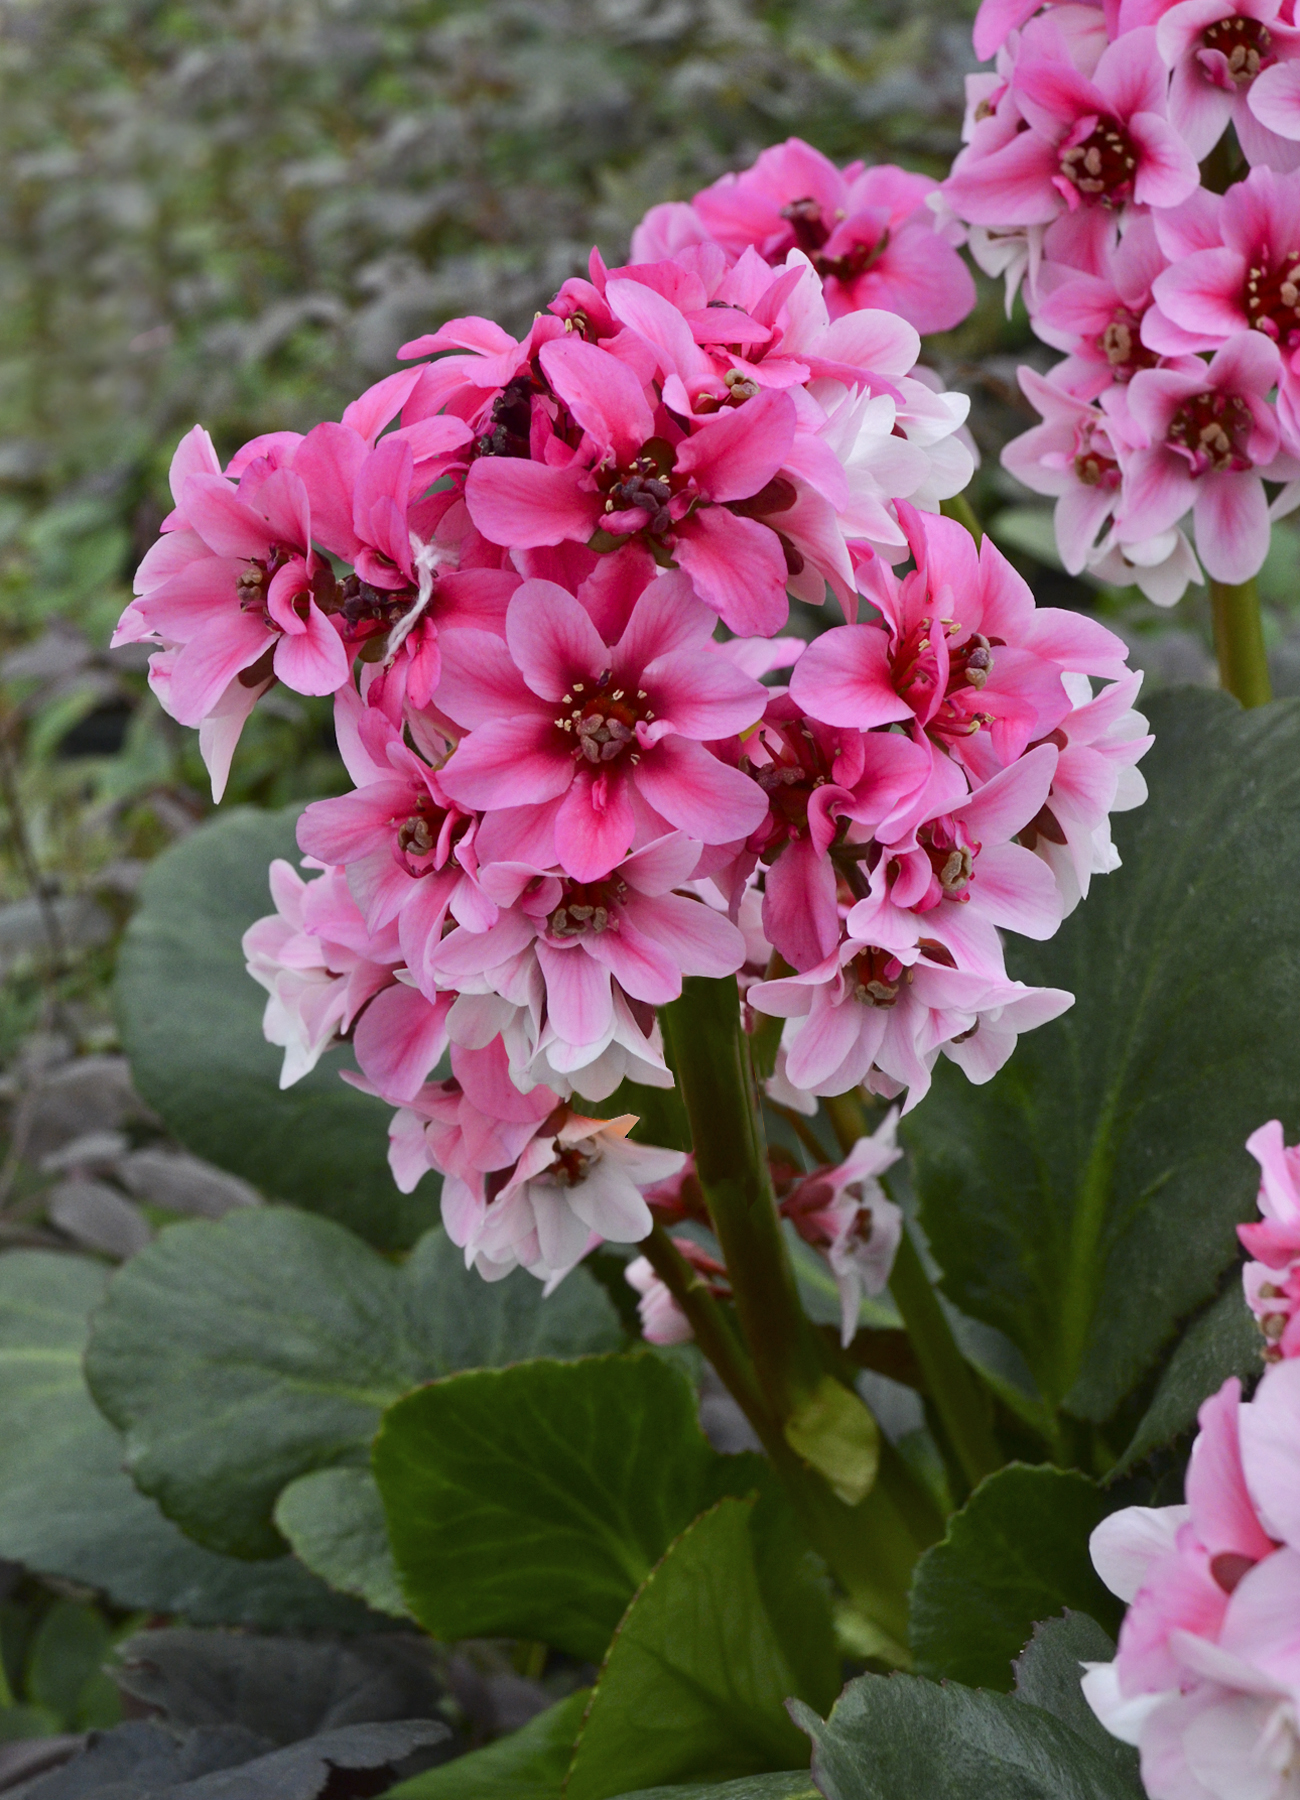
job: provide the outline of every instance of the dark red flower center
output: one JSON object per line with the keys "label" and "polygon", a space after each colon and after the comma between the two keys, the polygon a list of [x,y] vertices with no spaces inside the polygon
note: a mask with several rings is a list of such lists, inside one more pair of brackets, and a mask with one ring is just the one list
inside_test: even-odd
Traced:
{"label": "dark red flower center", "polygon": [[1192,476],[1225,471],[1240,472],[1253,466],[1246,447],[1253,421],[1249,408],[1239,396],[1214,392],[1206,392],[1189,398],[1175,413],[1167,432],[1167,444],[1187,458]]}
{"label": "dark red flower center", "polygon": [[473,456],[503,456],[521,458],[530,457],[531,403],[534,386],[530,375],[515,376],[501,391],[493,402],[486,429],[473,446]]}
{"label": "dark red flower center", "polygon": [[446,856],[437,861],[424,860],[435,856],[442,839],[450,811],[452,822],[444,848],[448,856],[452,847],[463,837],[471,822],[470,816],[440,806],[426,793],[415,797],[411,812],[392,821],[397,827],[394,853],[398,861],[412,877],[420,878],[432,874],[445,864]]}
{"label": "dark red flower center", "polygon": [[575,682],[561,700],[567,711],[556,716],[555,725],[565,733],[575,760],[598,766],[613,763],[627,753],[632,765],[639,760],[635,727],[639,722],[651,723],[655,718],[646,690],[619,685],[608,670],[595,683]]}
{"label": "dark red flower center", "polygon": [[1300,345],[1300,250],[1289,250],[1271,269],[1263,263],[1250,267],[1247,277],[1244,295],[1244,305],[1250,325],[1272,339],[1286,350]]}
{"label": "dark red flower center", "polygon": [[812,794],[834,776],[811,728],[801,723],[784,728],[764,727],[761,741],[774,760],[754,767],[746,756],[741,761],[741,769],[755,780],[769,800],[769,818],[750,844],[763,846],[759,852],[763,861],[770,864],[787,842],[808,835],[808,809]]}
{"label": "dark red flower center", "polygon": [[845,974],[853,983],[853,997],[861,1003],[888,1009],[896,1004],[901,986],[906,977],[904,965],[891,953],[874,947],[868,947],[859,953],[846,967]]}
{"label": "dark red flower center", "polygon": [[1136,148],[1126,129],[1117,120],[1102,118],[1083,141],[1063,150],[1060,161],[1061,172],[1085,200],[1113,207],[1122,206],[1132,199],[1138,158]]}
{"label": "dark red flower center", "polygon": [[618,929],[617,909],[627,900],[629,890],[626,883],[616,875],[591,883],[581,883],[567,879],[563,882],[561,901],[548,917],[547,924],[551,934],[557,937],[575,937]]}
{"label": "dark red flower center", "polygon": [[822,254],[833,228],[825,223],[820,203],[811,197],[803,197],[781,208],[781,217],[790,222],[796,246],[807,254],[817,272],[823,279],[832,278],[845,282],[856,280],[878,261],[888,247],[889,233],[886,228],[877,239],[858,242],[840,255],[833,257]]}
{"label": "dark red flower center", "polygon": [[980,845],[967,842],[961,829],[951,818],[943,817],[922,826],[917,833],[917,842],[928,858],[933,872],[945,897],[962,903],[969,898],[967,891]]}
{"label": "dark red flower center", "polygon": [[1271,35],[1267,27],[1257,19],[1235,16],[1214,22],[1204,29],[1201,40],[1204,49],[1221,53],[1226,58],[1230,77],[1239,86],[1249,85],[1262,70],[1276,60],[1271,50]]}

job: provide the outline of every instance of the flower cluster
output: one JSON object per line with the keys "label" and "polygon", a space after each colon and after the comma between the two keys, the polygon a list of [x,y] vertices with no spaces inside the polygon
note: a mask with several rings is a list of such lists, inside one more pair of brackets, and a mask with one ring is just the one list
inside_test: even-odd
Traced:
{"label": "flower cluster", "polygon": [[[748,1023],[784,1018],[775,1089],[799,1108],[863,1082],[915,1105],[942,1050],[979,1081],[1070,997],[1008,980],[999,931],[1048,936],[1097,872],[1115,866],[1108,816],[1143,797],[1135,765],[1147,743],[1121,641],[1082,615],[1041,609],[1000,553],[937,513],[973,468],[959,433],[967,405],[915,372],[926,289],[964,310],[971,290],[924,202],[930,185],[896,171],[839,171],[792,143],[637,233],[637,263],[568,280],[521,342],[487,319],[458,319],[405,348],[410,364],[304,435],[277,432],[244,446],[224,468],[199,427],[182,442],[171,469],[175,508],[141,567],[118,640],[151,641],[154,691],[199,737],[219,793],[244,719],[272,684],[334,697],[336,737],[353,789],[305,808],[297,828],[307,879],[283,863],[271,872],[276,914],[251,928],[244,947],[290,1082],[342,1037],[353,1044],[361,1084],[395,1107],[390,1161],[403,1189],[438,1169],[448,1232],[489,1279],[518,1266],[556,1280],[597,1241],[638,1242],[652,1224],[643,1190],[678,1173],[682,1157],[631,1140],[632,1117],[589,1118],[625,1082],[671,1087],[657,1015],[691,975],[737,980]],[[852,1162],[802,1195],[790,1216],[826,1255],[849,1296],[888,1265],[888,1202],[855,1192],[870,1173]],[[792,594],[846,620],[814,641],[780,637]]]}
{"label": "flower cluster", "polygon": [[1186,1479],[1186,1505],[1153,1509],[1136,1506],[1111,1515],[1095,1531],[1091,1545],[1094,1564],[1109,1588],[1129,1604],[1114,1662],[1089,1666],[1082,1685],[1092,1708],[1111,1733],[1140,1748],[1142,1780],[1153,1800],[1285,1800],[1294,1793],[1300,1750],[1297,1620],[1300,1616],[1300,1361],[1286,1360],[1268,1369],[1252,1401],[1243,1404],[1235,1377],[1203,1404]]}
{"label": "flower cluster", "polygon": [[[1067,570],[1142,589],[1157,604],[1171,605],[1202,572],[1222,583],[1242,583],[1257,573],[1267,552],[1271,522],[1300,502],[1300,422],[1295,354],[1300,347],[1300,32],[1279,0],[1128,0],[1113,6],[982,0],[975,28],[977,54],[996,58],[996,71],[969,76],[965,144],[943,189],[945,204],[969,225],[971,250],[985,269],[1006,274],[1009,300],[1022,282],[1035,333],[1066,356],[1046,377],[1022,368],[1021,387],[1044,421],[1006,447],[1004,464],[1032,490],[1054,497],[1057,544]],[[1198,162],[1212,152],[1230,169],[1236,142],[1250,167],[1223,195],[1203,187]]]}

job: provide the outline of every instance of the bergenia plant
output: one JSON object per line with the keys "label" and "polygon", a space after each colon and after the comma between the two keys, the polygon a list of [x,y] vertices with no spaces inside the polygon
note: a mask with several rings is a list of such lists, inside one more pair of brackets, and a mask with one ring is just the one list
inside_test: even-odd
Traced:
{"label": "bergenia plant", "polygon": [[[968,140],[947,181],[830,161],[795,139],[638,226],[628,263],[567,279],[520,340],[486,317],[455,318],[403,347],[402,364],[331,421],[220,453],[197,425],[171,461],[173,509],[141,566],[117,641],[150,644],[154,693],[198,738],[219,800],[250,712],[269,693],[329,696],[350,791],[306,805],[243,947],[290,1090],[347,1043],[349,1104],[386,1107],[392,1181],[413,1203],[440,1194],[443,1318],[422,1319],[423,1243],[403,1269],[402,1374],[360,1373],[329,1390],[396,1399],[381,1428],[302,1429],[234,1550],[264,1556],[285,1539],[327,1580],[442,1637],[538,1640],[596,1686],[484,1755],[481,1775],[580,1800],[750,1775],[745,1795],[1153,1795],[1158,1800],[1280,1800],[1300,1790],[1300,1165],[1276,1120],[1249,1139],[1266,1175],[1242,1290],[1228,1269],[1244,1195],[1241,1145],[1295,1060],[1223,1103],[1298,956],[1276,859],[1296,846],[1296,797],[1276,789],[1290,726],[1260,732],[1227,697],[1182,696],[1152,738],[1124,640],[1088,611],[1044,606],[970,511],[967,403],[921,364],[921,334],[957,325],[976,299],[962,244],[1026,297],[1035,331],[1066,360],[1022,384],[1043,422],[1007,447],[1006,467],[1055,501],[1061,560],[1171,602],[1206,572],[1227,688],[1249,705],[1268,698],[1255,576],[1276,519],[1300,496],[1300,30],[1266,1],[1035,5],[983,0],[975,40],[997,72],[971,76]],[[150,1460],[151,1405],[111,1356],[129,1269],[96,1328],[89,1369],[99,1403],[131,1431],[137,1478],[186,1524],[185,1481]],[[687,1378],[709,1366],[710,1405],[730,1406],[730,1455],[700,1437]],[[1168,1504],[1177,1439],[1201,1406],[1183,1504]],[[595,1302],[643,1344],[633,1353],[573,1320]],[[471,1757],[419,1794],[485,1795]],[[1218,193],[1197,164],[1233,171],[1234,142],[1252,166]],[[1250,804],[1214,814],[1221,770]],[[340,1272],[349,1319],[371,1315]]]}

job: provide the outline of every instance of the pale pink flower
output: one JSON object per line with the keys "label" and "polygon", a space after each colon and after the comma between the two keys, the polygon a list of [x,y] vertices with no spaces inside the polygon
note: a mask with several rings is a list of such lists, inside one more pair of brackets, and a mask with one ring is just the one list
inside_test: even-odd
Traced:
{"label": "pale pink flower", "polygon": [[1252,1404],[1240,1405],[1240,1385],[1234,1377],[1203,1405],[1186,1481],[1187,1505],[1160,1509],[1130,1508],[1105,1519],[1091,1539],[1095,1567],[1114,1592],[1130,1603],[1114,1663],[1085,1665],[1084,1694],[1107,1730],[1140,1749],[1143,1784],[1153,1800],[1291,1800],[1300,1754],[1297,1724],[1300,1595],[1300,1504],[1300,1363],[1286,1362],[1268,1370]]}
{"label": "pale pink flower", "polygon": [[633,238],[633,257],[641,262],[710,237],[736,258],[750,245],[769,263],[782,263],[791,249],[803,250],[821,278],[832,317],[874,306],[897,314],[925,333],[949,329],[959,323],[975,304],[974,284],[959,257],[939,233],[925,200],[938,184],[889,165],[867,168],[858,161],[841,171],[823,155],[796,137],[764,150],[749,169],[725,176],[695,196],[688,220],[684,208],[655,208]]}
{"label": "pale pink flower", "polygon": [[552,1112],[560,1097],[541,1085],[524,1094],[511,1082],[505,1048],[499,1037],[477,1050],[454,1044],[450,1045],[451,1078],[424,1085],[394,1116],[389,1128],[389,1163],[400,1191],[410,1193],[429,1169],[457,1176],[471,1186],[491,1171],[511,1168],[530,1141],[538,1125]]}
{"label": "pale pink flower", "polygon": [[1045,264],[1040,273],[1032,327],[1043,341],[1068,353],[1065,361],[1051,371],[1052,384],[1086,400],[1095,399],[1115,383],[1125,384],[1140,369],[1156,365],[1160,357],[1143,341],[1142,326],[1152,298],[1152,284],[1168,264],[1160,247],[1153,220],[1150,215],[1133,218],[1118,244],[1109,249],[1101,275],[1055,263]]}
{"label": "pale pink flower", "polygon": [[650,580],[613,643],[605,640],[580,600],[551,582],[528,580],[509,603],[505,642],[485,632],[448,632],[440,708],[468,731],[440,776],[445,791],[464,805],[495,812],[480,852],[486,858],[555,863],[577,881],[599,881],[634,847],[678,828],[703,843],[728,843],[752,832],[766,810],[763,794],[745,775],[711,755],[702,741],[726,738],[749,727],[762,715],[767,691],[709,643],[714,619],[681,574]]}
{"label": "pale pink flower", "polygon": [[1260,1324],[1266,1341],[1265,1356],[1268,1360],[1300,1356],[1300,1146],[1286,1147],[1280,1122],[1275,1119],[1257,1130],[1247,1141],[1246,1148],[1260,1165],[1262,1177],[1257,1201],[1263,1221],[1238,1226],[1238,1237],[1253,1259],[1243,1268],[1243,1283],[1247,1302]]}
{"label": "pale pink flower", "polygon": [[1089,553],[1087,568],[1096,580],[1118,588],[1137,586],[1144,596],[1160,607],[1167,608],[1176,604],[1190,584],[1202,584],[1204,578],[1194,551],[1184,533],[1177,527],[1149,539],[1131,543],[1121,543],[1113,530]]}
{"label": "pale pink flower", "polygon": [[443,1215],[451,1240],[465,1249],[466,1265],[475,1267],[488,1280],[500,1279],[520,1265],[552,1287],[598,1242],[634,1243],[649,1234],[653,1221],[641,1189],[671,1175],[685,1161],[683,1153],[634,1143],[626,1135],[637,1122],[635,1114],[604,1120],[584,1118],[561,1103],[539,1126],[502,1185],[490,1198],[473,1192],[460,1176],[448,1176],[444,1186]]}
{"label": "pale pink flower", "polygon": [[280,1079],[281,1089],[293,1085],[315,1066],[323,1052],[344,1038],[367,1003],[394,981],[394,970],[402,956],[393,927],[372,936],[348,890],[342,869],[331,869],[306,883],[286,860],[276,859],[270,866],[269,879],[276,912],[253,923],[241,939],[248,973],[269,992],[262,1025],[267,1041],[285,1050]]}
{"label": "pale pink flower", "polygon": [[1143,678],[1140,671],[1106,687],[1094,698],[1088,678],[1068,675],[1064,678],[1074,706],[1053,732],[1060,751],[1048,795],[1038,814],[1018,833],[1018,843],[1038,855],[1053,872],[1066,917],[1088,892],[1092,874],[1113,872],[1121,863],[1110,833],[1110,814],[1140,806],[1148,795],[1145,780],[1135,766],[1153,742],[1144,717],[1132,708]]}
{"label": "pale pink flower", "polygon": [[363,705],[351,685],[340,691],[335,708],[336,739],[355,787],[349,794],[310,803],[297,821],[298,846],[309,856],[346,867],[349,891],[363,910],[367,929],[375,933],[396,920],[403,960],[417,985],[432,999],[436,990],[428,965],[429,952],[438,944],[448,913],[459,923],[481,931],[495,922],[498,909],[477,885],[474,842],[478,818],[458,806],[444,791],[437,772],[413,752],[383,711]]}
{"label": "pale pink flower", "polygon": [[[694,1336],[693,1328],[668,1288],[646,1257],[638,1257],[628,1263],[624,1272],[625,1279],[639,1295],[637,1306],[645,1341],[659,1346],[690,1342]],[[689,1238],[674,1235],[672,1242],[703,1285],[716,1297],[729,1299],[731,1292],[724,1265]]]}
{"label": "pale pink flower", "polygon": [[1271,478],[1284,480],[1293,472],[1290,459],[1279,459],[1279,424],[1267,399],[1281,372],[1276,344],[1259,332],[1243,331],[1227,341],[1205,369],[1147,369],[1135,375],[1127,388],[1129,417],[1142,445],[1125,460],[1124,498],[1116,529],[1120,541],[1148,539],[1175,526],[1189,509],[1193,512],[1198,553],[1207,573],[1216,580],[1240,584],[1258,572],[1268,548],[1270,525],[1263,481],[1272,464],[1280,471]]}
{"label": "pale pink flower", "polygon": [[582,1071],[602,1057],[620,1035],[629,1002],[651,1009],[678,997],[685,973],[723,977],[742,966],[746,950],[742,935],[726,918],[694,899],[672,892],[692,876],[700,847],[676,832],[631,854],[599,881],[583,883],[521,863],[498,863],[480,870],[481,883],[502,909],[497,923],[484,933],[455,928],[430,956],[439,980],[465,993],[476,979],[511,1005],[531,1012],[535,1036],[527,1051],[545,1057],[536,1077],[555,1087],[554,1074],[566,1077],[592,1098],[605,1097],[581,1086]]}
{"label": "pale pink flower", "polygon": [[1044,421],[1004,445],[1002,464],[1033,492],[1055,497],[1054,526],[1058,549],[1066,572],[1078,575],[1087,564],[1093,546],[1120,499],[1122,473],[1107,414],[1090,399],[1065,390],[1053,375],[1046,377],[1023,365],[1017,372],[1021,388]]}
{"label": "pale pink flower", "polygon": [[841,1304],[841,1341],[846,1348],[856,1333],[862,1297],[880,1293],[887,1285],[903,1230],[902,1211],[886,1196],[878,1177],[904,1154],[896,1143],[897,1112],[891,1111],[872,1135],[860,1138],[840,1165],[808,1175],[780,1205],[782,1216],[790,1220],[801,1237],[826,1258],[836,1281]]}

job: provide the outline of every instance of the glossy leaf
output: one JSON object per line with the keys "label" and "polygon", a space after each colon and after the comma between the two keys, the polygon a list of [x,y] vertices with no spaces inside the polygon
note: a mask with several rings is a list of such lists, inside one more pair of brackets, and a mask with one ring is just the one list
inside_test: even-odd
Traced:
{"label": "glossy leaf", "polygon": [[611,1305],[597,1285],[580,1269],[547,1301],[539,1284],[522,1271],[497,1284],[484,1284],[440,1231],[426,1234],[404,1265],[396,1266],[334,1222],[287,1208],[262,1208],[172,1227],[116,1274],[93,1326],[86,1371],[97,1402],[126,1435],[132,1476],[192,1537],[226,1553],[255,1557],[281,1554],[285,1545],[271,1518],[280,1491],[300,1474],[344,1463],[362,1463],[384,1407],[414,1387],[452,1370],[540,1354],[573,1355],[622,1341]]}
{"label": "glossy leaf", "polygon": [[724,1499],[686,1529],[643,1583],[617,1630],[596,1684],[568,1774],[565,1800],[607,1800],[625,1790],[628,1779],[644,1786],[694,1779],[722,1779],[807,1764],[807,1743],[786,1714],[784,1701],[799,1690],[799,1678],[782,1651],[774,1621],[766,1606],[751,1538],[752,1500]]}
{"label": "glossy leaf", "polygon": [[1121,1459],[1117,1472],[1123,1472],[1194,1427],[1200,1404],[1234,1374],[1246,1382],[1261,1373],[1263,1341],[1256,1322],[1246,1304],[1238,1276],[1233,1272],[1223,1293],[1189,1324],[1163,1371],[1150,1404]]}
{"label": "glossy leaf", "polygon": [[411,1616],[400,1587],[389,1541],[382,1501],[370,1468],[343,1467],[318,1470],[293,1481],[280,1493],[273,1520],[301,1562],[335,1589],[357,1596],[375,1610],[401,1619]]}
{"label": "glossy leaf", "polygon": [[278,856],[297,862],[296,807],[270,814],[239,808],[203,826],[167,850],[149,869],[119,956],[116,993],[122,1039],[140,1092],[189,1150],[253,1183],[269,1198],[286,1200],[341,1221],[381,1248],[406,1247],[438,1220],[437,1182],[428,1177],[410,1197],[399,1194],[387,1165],[387,1124],[392,1109],[340,1081],[340,1056],[328,1053],[312,1073],[286,1091],[278,1087],[282,1052],[263,1040],[261,1021],[267,994],[246,973],[240,941],[249,924],[274,910],[266,880],[269,863]]}
{"label": "glossy leaf", "polygon": [[1081,1684],[1083,1662],[1110,1662],[1115,1654],[1115,1643],[1095,1620],[1085,1614],[1069,1610],[1061,1617],[1049,1619],[1035,1626],[1033,1637],[1016,1663],[1016,1697],[1052,1714],[1087,1742],[1128,1781],[1135,1800],[1141,1800],[1143,1790],[1138,1771],[1137,1750],[1108,1733],[1085,1700]]}
{"label": "glossy leaf", "polygon": [[980,1088],[941,1060],[933,1093],[909,1125],[926,1228],[955,1302],[1012,1337],[1049,1400],[1086,1419],[1105,1421],[1153,1365],[1183,1318],[1211,1298],[1223,1270],[1239,1253],[1233,1226],[1253,1214],[1258,1172],[1242,1146],[1249,1132],[1275,1115],[1294,1137],[1300,1124],[1300,910],[1294,905],[1292,872],[1300,863],[1300,703],[1284,701],[1246,713],[1224,693],[1185,690],[1157,695],[1148,708],[1157,743],[1143,763],[1151,798],[1114,822],[1124,867],[1100,880],[1051,942],[1008,944],[1008,966],[1018,978],[1072,990],[1077,1002],[1061,1019],[1025,1036],[1002,1073]]}
{"label": "glossy leaf", "polygon": [[1103,1494],[1085,1475],[1073,1471],[1011,1464],[985,1480],[950,1522],[944,1539],[924,1553],[913,1577],[909,1637],[920,1673],[1007,1692],[1012,1685],[1012,1664],[1030,1638],[1035,1622],[1071,1607],[1117,1622],[1116,1603],[1094,1572],[1088,1554],[1088,1537],[1107,1509]]}
{"label": "glossy leaf", "polygon": [[1096,1750],[1051,1714],[1007,1696],[903,1675],[865,1676],[849,1683],[826,1722],[801,1704],[790,1710],[813,1740],[812,1774],[824,1800],[1135,1800],[1131,1784]]}
{"label": "glossy leaf", "polygon": [[539,1360],[496,1371],[479,1370],[437,1381],[406,1397],[386,1413],[372,1459],[388,1519],[390,1539],[407,1599],[420,1622],[441,1639],[501,1635],[540,1640],[585,1659],[598,1660],[637,1588],[685,1525],[722,1493],[750,1491],[764,1479],[764,1464],[755,1456],[722,1457],[710,1447],[698,1424],[695,1395],[683,1374],[652,1354],[558,1362]]}
{"label": "glossy leaf", "polygon": [[263,1630],[359,1629],[373,1618],[355,1602],[332,1594],[290,1556],[257,1565],[214,1554],[189,1541],[133,1484],[123,1469],[123,1443],[87,1394],[80,1366],[89,1310],[100,1302],[109,1270],[85,1257],[20,1250],[0,1257],[0,1437],[7,1449],[0,1461],[0,1556],[36,1572],[97,1589],[123,1608],[180,1615],[198,1623],[244,1625]]}

